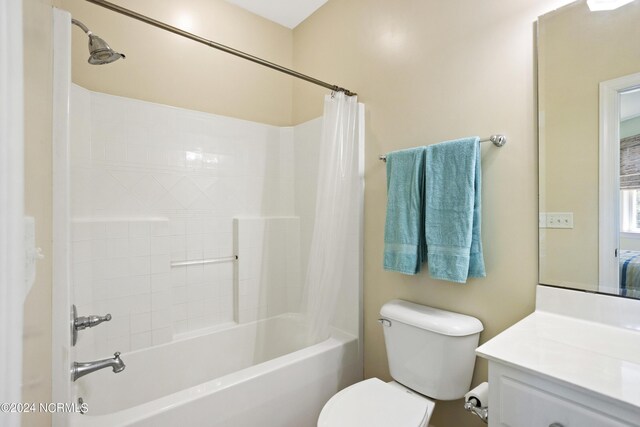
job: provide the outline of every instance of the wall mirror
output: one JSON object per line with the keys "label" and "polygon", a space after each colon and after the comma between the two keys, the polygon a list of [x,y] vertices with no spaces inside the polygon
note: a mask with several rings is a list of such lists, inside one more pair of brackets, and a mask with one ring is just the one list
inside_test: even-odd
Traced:
{"label": "wall mirror", "polygon": [[640,24],[640,0],[632,1],[613,10],[592,11],[595,1],[580,0],[538,18],[539,174],[539,235],[540,283],[640,299]]}

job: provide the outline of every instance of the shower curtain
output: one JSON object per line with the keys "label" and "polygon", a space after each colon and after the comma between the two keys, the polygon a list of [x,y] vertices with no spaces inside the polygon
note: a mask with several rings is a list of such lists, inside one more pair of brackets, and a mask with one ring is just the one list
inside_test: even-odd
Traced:
{"label": "shower curtain", "polygon": [[306,298],[305,310],[309,324],[308,338],[311,344],[328,338],[330,331],[330,323],[334,315],[342,285],[358,286],[356,283],[345,285],[343,279],[347,252],[347,240],[350,233],[350,219],[354,214],[348,211],[355,205],[351,202],[357,196],[355,183],[358,171],[358,149],[356,141],[356,124],[358,105],[356,96],[348,97],[342,91],[325,96],[316,203],[315,218],[305,282]]}

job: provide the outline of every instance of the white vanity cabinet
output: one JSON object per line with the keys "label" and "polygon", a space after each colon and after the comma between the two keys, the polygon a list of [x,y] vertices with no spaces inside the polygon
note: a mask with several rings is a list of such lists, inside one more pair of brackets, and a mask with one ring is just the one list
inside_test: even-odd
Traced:
{"label": "white vanity cabinet", "polygon": [[605,401],[581,390],[506,365],[499,362],[489,362],[489,370],[490,396],[489,427],[621,427],[640,426],[640,413],[630,410],[617,402]]}
{"label": "white vanity cabinet", "polygon": [[640,427],[640,302],[621,298],[593,296],[566,290],[546,289],[539,289],[535,312],[479,347],[475,353],[489,361],[489,427]]}

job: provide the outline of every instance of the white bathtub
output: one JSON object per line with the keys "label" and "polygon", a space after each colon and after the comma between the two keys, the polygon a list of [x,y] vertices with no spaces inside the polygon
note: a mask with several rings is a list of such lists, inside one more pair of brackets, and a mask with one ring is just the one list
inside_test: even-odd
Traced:
{"label": "white bathtub", "polygon": [[69,424],[74,427],[116,427],[125,426],[148,427],[241,427],[246,426],[277,427],[294,427],[315,426],[321,408],[332,395],[341,389],[362,379],[362,366],[359,354],[357,338],[337,330],[325,341],[305,348],[304,325],[296,315],[283,315],[249,324],[237,325],[210,333],[122,355],[127,368],[117,375],[107,369],[90,374],[77,381],[77,397],[82,397],[90,410],[86,415],[72,414]]}

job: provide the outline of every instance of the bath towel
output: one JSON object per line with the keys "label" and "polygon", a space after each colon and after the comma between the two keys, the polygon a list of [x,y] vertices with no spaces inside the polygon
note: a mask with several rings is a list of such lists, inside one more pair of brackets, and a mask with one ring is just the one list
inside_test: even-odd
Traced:
{"label": "bath towel", "polygon": [[426,147],[425,185],[426,200],[425,227],[429,273],[431,277],[465,284],[468,277],[486,277],[480,232],[481,226],[481,175],[480,146],[478,137],[471,137],[432,145]]}
{"label": "bath towel", "polygon": [[426,248],[424,234],[424,189],[425,147],[420,147],[387,153],[387,206],[385,228],[384,269],[412,275],[417,274],[426,255]]}

